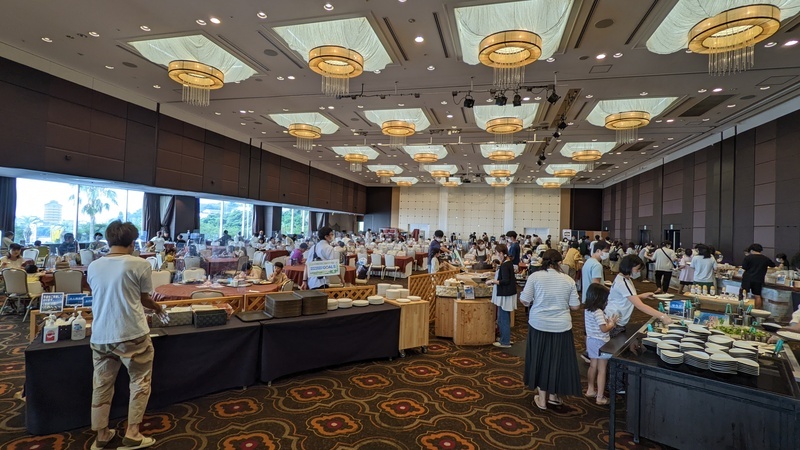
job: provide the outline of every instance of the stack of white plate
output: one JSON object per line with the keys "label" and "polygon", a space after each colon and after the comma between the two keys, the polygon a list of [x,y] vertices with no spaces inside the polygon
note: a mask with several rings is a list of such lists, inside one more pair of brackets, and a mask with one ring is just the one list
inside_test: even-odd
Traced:
{"label": "stack of white plate", "polygon": [[761,343],[759,343],[752,341],[735,340],[733,343],[733,347],[747,350],[756,351]]}
{"label": "stack of white plate", "polygon": [[370,302],[367,300],[354,300],[352,303],[353,306],[358,307],[364,307],[369,306]]}
{"label": "stack of white plate", "polygon": [[731,348],[735,340],[727,336],[713,335],[708,338],[708,342],[716,344],[727,348]]}
{"label": "stack of white plate", "polygon": [[399,288],[400,293],[399,298],[408,298],[409,294],[409,289],[401,288]]}
{"label": "stack of white plate", "polygon": [[384,296],[388,299],[397,299],[401,297],[401,290],[399,289],[388,289],[386,292],[386,296]]}
{"label": "stack of white plate", "polygon": [[737,364],[737,371],[744,374],[749,375],[758,376],[760,373],[760,365],[756,362],[752,360],[745,358],[736,358]]}
{"label": "stack of white plate", "polygon": [[702,340],[697,338],[687,337],[683,337],[685,338],[681,339],[681,343],[686,343],[688,342],[696,344],[701,346],[701,347],[705,345],[705,341]]}
{"label": "stack of white plate", "polygon": [[691,332],[687,332],[684,336],[686,338],[691,338],[703,341],[703,342],[706,341],[710,333],[708,334],[697,333],[690,331]]}
{"label": "stack of white plate", "polygon": [[703,346],[695,343],[687,342],[681,342],[680,345],[680,349],[682,352],[693,351],[701,351],[705,348]]}
{"label": "stack of white plate", "polygon": [[712,335],[726,336],[726,335],[723,331],[715,329],[711,329],[708,331],[710,331]]}
{"label": "stack of white plate", "polygon": [[673,365],[681,365],[684,361],[684,354],[680,352],[670,350],[662,349],[660,355],[661,358],[665,363]]}
{"label": "stack of white plate", "polygon": [[406,298],[399,298],[395,300],[399,303],[410,303],[410,299]]}
{"label": "stack of white plate", "polygon": [[375,305],[379,305],[384,303],[384,297],[379,295],[374,295],[376,296],[369,296],[367,300],[368,300],[369,304]]}
{"label": "stack of white plate", "polygon": [[422,300],[422,298],[418,296],[410,296],[410,295],[405,298],[407,298],[411,301],[418,301]]}
{"label": "stack of white plate", "polygon": [[756,349],[749,349],[733,347],[729,352],[730,355],[736,358],[742,358],[749,359],[753,361],[757,361],[757,356],[758,354]]}
{"label": "stack of white plate", "polygon": [[689,325],[689,331],[692,333],[702,336],[708,336],[712,334],[712,332],[707,328],[703,326],[699,325],[691,324],[693,325]]}
{"label": "stack of white plate", "polygon": [[680,342],[683,338],[683,336],[678,334],[667,334],[663,336],[662,335],[661,339],[667,341],[673,341]]}
{"label": "stack of white plate", "polygon": [[328,299],[327,304],[327,310],[331,311],[334,310],[338,309],[338,304],[339,304],[337,299]]}
{"label": "stack of white plate", "polygon": [[737,373],[738,361],[731,356],[725,353],[713,353],[709,359],[709,369],[714,372],[718,373],[733,374]]}
{"label": "stack of white plate", "polygon": [[682,325],[678,323],[672,323],[667,326],[667,327],[670,332],[673,330],[680,330],[685,332],[689,330],[688,329],[687,326]]}
{"label": "stack of white plate", "polygon": [[652,331],[648,331],[647,333],[647,337],[656,338],[660,339],[660,338],[664,336],[664,334],[659,332]]}
{"label": "stack of white plate", "polygon": [[390,287],[390,289],[403,289],[403,286],[400,284],[392,284]]}
{"label": "stack of white plate", "polygon": [[378,284],[377,285],[377,295],[386,297],[386,291],[392,286],[388,283],[380,283]]}
{"label": "stack of white plate", "polygon": [[341,298],[339,299],[338,300],[338,308],[349,308],[353,306],[353,300],[349,298]]}
{"label": "stack of white plate", "polygon": [[660,339],[652,337],[646,337],[642,339],[643,346],[644,345],[650,347],[656,347],[659,345],[658,344],[662,342]]}
{"label": "stack of white plate", "polygon": [[771,316],[772,314],[770,311],[758,309],[753,309],[750,311],[750,315],[757,318],[767,318]]}
{"label": "stack of white plate", "polygon": [[679,351],[679,348],[676,342],[674,346],[673,343],[663,341],[657,344],[657,353],[660,357],[662,351],[666,350],[669,351],[673,351],[675,352]]}
{"label": "stack of white plate", "polygon": [[708,354],[704,352],[700,351],[693,351],[684,352],[684,362],[688,365],[700,369],[706,370],[709,368],[708,363],[710,358]]}
{"label": "stack of white plate", "polygon": [[683,329],[677,328],[671,328],[669,329],[668,330],[668,334],[678,334],[683,336],[684,335],[688,332]]}

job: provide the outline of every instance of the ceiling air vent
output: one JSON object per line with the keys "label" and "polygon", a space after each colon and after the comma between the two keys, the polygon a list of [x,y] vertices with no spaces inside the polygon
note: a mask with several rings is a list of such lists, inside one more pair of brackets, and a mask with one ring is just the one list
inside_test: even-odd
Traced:
{"label": "ceiling air vent", "polygon": [[630,152],[639,152],[643,149],[644,149],[653,144],[653,141],[639,141],[637,142],[632,144],[627,148],[623,151]]}
{"label": "ceiling air vent", "polygon": [[684,112],[678,117],[693,117],[704,116],[707,112],[733,97],[733,95],[713,95],[705,98]]}
{"label": "ceiling air vent", "polygon": [[612,163],[606,163],[602,164],[595,166],[594,171],[602,171],[614,167],[614,164]]}

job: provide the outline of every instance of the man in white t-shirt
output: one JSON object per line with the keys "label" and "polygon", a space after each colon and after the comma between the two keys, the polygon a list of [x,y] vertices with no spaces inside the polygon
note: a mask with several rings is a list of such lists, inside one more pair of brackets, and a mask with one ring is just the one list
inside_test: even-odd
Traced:
{"label": "man in white t-shirt", "polygon": [[109,416],[116,378],[120,365],[126,366],[130,380],[130,390],[128,424],[122,446],[133,448],[145,448],[155,444],[155,438],[142,436],[139,428],[151,393],[151,380],[154,352],[144,311],[145,307],[162,314],[162,307],[150,298],[152,288],[150,264],[143,259],[132,255],[135,242],[139,235],[137,228],[130,222],[123,223],[117,220],[109,224],[106,230],[106,238],[111,250],[107,255],[92,262],[88,269],[87,279],[93,294],[93,317],[91,343],[94,368],[91,415],[92,429],[98,433],[92,448],[102,448],[115,437],[115,431],[108,428]]}
{"label": "man in white t-shirt", "polygon": [[164,252],[165,248],[165,244],[166,240],[163,238],[163,234],[162,231],[158,231],[156,236],[151,239],[151,242],[154,244],[155,248],[155,252],[158,253]]}
{"label": "man in white t-shirt", "polygon": [[[334,234],[333,230],[329,227],[324,227],[318,231],[318,235],[319,241],[306,252],[307,256],[307,261],[313,261],[318,260],[322,261],[329,260],[338,260],[339,255],[330,244],[333,240]],[[328,287],[328,280],[326,276],[318,277],[308,277],[308,270],[307,266],[303,276],[303,283],[300,289],[324,289]]]}

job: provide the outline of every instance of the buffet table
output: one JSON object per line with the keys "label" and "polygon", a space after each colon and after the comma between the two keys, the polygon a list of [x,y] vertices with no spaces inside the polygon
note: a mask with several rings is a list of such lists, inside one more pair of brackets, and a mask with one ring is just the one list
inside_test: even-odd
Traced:
{"label": "buffet table", "polygon": [[281,288],[276,284],[254,285],[234,288],[230,287],[222,287],[218,288],[210,287],[203,287],[199,284],[168,284],[157,287],[152,297],[157,301],[174,300],[189,299],[193,293],[199,290],[210,290],[222,292],[223,296],[238,296],[250,294],[264,294],[277,291]]}
{"label": "buffet table", "polygon": [[[297,287],[303,284],[303,276],[306,266],[304,265],[288,265],[284,267],[284,272],[288,278],[294,282]],[[355,267],[345,266],[346,272],[343,282],[351,284],[355,284],[355,278],[356,272]]]}
{"label": "buffet table", "polygon": [[[670,366],[663,362],[652,349],[633,351],[630,346],[637,347],[644,327],[628,325],[625,333],[614,338],[601,348],[601,352],[614,355],[609,362],[609,388],[612,392],[624,388],[626,392],[626,428],[634,437],[635,443],[642,437],[676,448],[691,449],[725,448],[729,449],[780,448],[794,448],[800,440],[800,429],[796,425],[800,419],[800,389],[795,381],[788,361],[784,358],[760,357],[758,361],[762,369],[759,376],[729,375],[696,369],[687,365]],[[610,402],[609,449],[615,449],[616,401]]]}
{"label": "buffet table", "polygon": [[280,377],[304,371],[352,362],[380,358],[391,358],[397,356],[399,351],[399,333],[401,309],[389,304],[332,310],[326,314],[262,321],[260,371],[259,379],[264,382],[270,382]]}
{"label": "buffet table", "polygon": [[[259,350],[260,323],[245,323],[232,318],[227,325],[200,329],[189,326],[163,328],[153,332],[164,335],[152,338],[155,353],[152,381],[152,392],[147,409],[156,409],[201,396],[224,390],[252,385],[256,382]],[[89,338],[79,341],[63,341],[44,345],[39,338],[28,346],[25,352],[26,382],[26,428],[29,433],[39,435],[61,432],[90,425],[93,365]],[[129,392],[127,371],[122,367],[116,380],[115,391],[110,418],[126,417]]]}

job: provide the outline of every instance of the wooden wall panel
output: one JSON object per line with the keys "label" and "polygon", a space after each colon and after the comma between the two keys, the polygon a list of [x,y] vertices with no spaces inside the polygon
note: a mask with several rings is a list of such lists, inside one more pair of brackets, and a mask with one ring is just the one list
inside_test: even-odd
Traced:
{"label": "wooden wall panel", "polygon": [[330,209],[332,178],[336,178],[327,173],[315,168],[311,168],[309,174],[309,196],[308,201],[309,206],[317,208],[326,209]]}
{"label": "wooden wall panel", "polygon": [[309,200],[309,167],[286,158],[281,158],[280,161],[281,172],[280,177],[280,202],[295,205],[304,206],[308,206]]}
{"label": "wooden wall panel", "polygon": [[265,152],[262,156],[261,162],[260,179],[260,193],[259,197],[261,201],[276,202],[282,202],[281,189],[281,178],[282,174],[280,162],[281,158],[277,155],[269,154]]}
{"label": "wooden wall panel", "polygon": [[329,209],[338,210],[336,211],[343,210],[343,188],[342,179],[333,175],[331,178],[330,191],[330,198]]}

